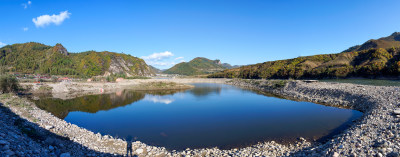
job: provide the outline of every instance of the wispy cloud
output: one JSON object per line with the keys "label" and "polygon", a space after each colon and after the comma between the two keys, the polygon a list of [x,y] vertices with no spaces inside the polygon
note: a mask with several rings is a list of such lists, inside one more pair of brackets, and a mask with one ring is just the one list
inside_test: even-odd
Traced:
{"label": "wispy cloud", "polygon": [[28,3],[23,3],[22,5],[24,9],[26,9],[33,3],[30,1],[26,2]]}
{"label": "wispy cloud", "polygon": [[36,27],[44,27],[51,24],[60,25],[64,20],[69,18],[71,14],[67,11],[62,11],[64,12],[60,12],[60,14],[56,15],[57,14],[49,15],[42,15],[36,18],[33,18],[32,20],[34,23]]}
{"label": "wispy cloud", "polygon": [[23,30],[24,31],[28,31],[30,29],[28,27],[24,27]]}
{"label": "wispy cloud", "polygon": [[183,59],[185,57],[178,57],[176,58],[174,59],[176,60]]}
{"label": "wispy cloud", "polygon": [[2,47],[6,45],[8,45],[2,42],[0,42],[0,47]]}

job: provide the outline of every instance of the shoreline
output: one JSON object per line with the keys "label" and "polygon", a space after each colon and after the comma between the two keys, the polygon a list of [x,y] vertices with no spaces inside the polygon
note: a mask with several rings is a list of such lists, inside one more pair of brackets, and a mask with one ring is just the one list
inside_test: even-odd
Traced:
{"label": "shoreline", "polygon": [[[219,79],[150,79],[146,80],[132,80],[136,83],[147,83],[155,80],[164,82],[187,83],[199,83],[203,81],[206,83],[224,83],[240,87],[253,89],[303,101],[327,104],[329,106],[348,108],[357,110],[365,113],[360,119],[356,121],[347,129],[332,138],[328,142],[321,144],[312,144],[303,139],[296,144],[282,145],[272,141],[262,143],[248,147],[238,149],[222,150],[216,148],[194,149],[190,149],[182,151],[168,151],[162,147],[149,146],[138,141],[133,143],[133,152],[140,156],[168,156],[191,155],[216,156],[247,156],[251,155],[260,156],[323,156],[354,155],[358,156],[375,155],[389,155],[400,151],[400,129],[399,118],[393,115],[393,110],[399,106],[400,96],[395,94],[400,92],[399,87],[384,87],[338,83],[318,82],[306,83],[302,81],[288,81],[282,86],[281,82],[261,80],[241,80]],[[8,99],[1,98],[4,107],[9,108],[17,115],[26,119],[31,123],[39,125],[44,129],[68,139],[89,149],[89,151],[95,150],[98,155],[124,155],[126,151],[126,143],[124,140],[111,137],[107,135],[103,136],[94,133],[73,124],[70,124],[38,108],[31,102],[16,97],[15,100],[21,100],[25,107],[21,107],[3,102]],[[74,156],[74,152],[67,152]]]}

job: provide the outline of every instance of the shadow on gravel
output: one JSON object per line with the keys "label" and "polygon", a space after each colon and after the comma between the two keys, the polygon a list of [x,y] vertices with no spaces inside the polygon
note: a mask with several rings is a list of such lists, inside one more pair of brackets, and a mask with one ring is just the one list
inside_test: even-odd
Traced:
{"label": "shadow on gravel", "polygon": [[[49,150],[48,154],[55,153],[53,154],[59,156],[63,153],[70,153],[71,156],[90,156],[88,155],[97,156],[120,156],[107,153],[97,152],[99,151],[92,150],[78,143],[72,141],[65,137],[58,135],[38,126],[37,124],[30,122],[24,119],[12,112],[9,108],[5,107],[3,103],[0,103],[0,114],[2,118],[1,121],[17,129],[20,133],[28,136],[28,139],[23,140],[32,140],[43,148]],[[14,141],[14,143],[9,141],[11,145],[16,145],[21,144]],[[45,156],[41,150],[39,156]],[[33,148],[24,148],[24,151],[26,151]],[[12,131],[2,130],[6,133],[8,133]],[[51,151],[51,147],[54,149]],[[14,151],[20,151],[19,149]],[[34,149],[30,151],[35,151]],[[9,128],[4,126],[2,127]]]}

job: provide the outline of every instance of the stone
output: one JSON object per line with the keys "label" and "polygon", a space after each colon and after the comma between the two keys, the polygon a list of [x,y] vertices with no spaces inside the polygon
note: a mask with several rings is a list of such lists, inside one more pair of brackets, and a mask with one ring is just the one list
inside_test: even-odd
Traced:
{"label": "stone", "polygon": [[62,157],[70,157],[71,156],[70,153],[63,153],[59,156]]}
{"label": "stone", "polygon": [[8,150],[4,152],[6,155],[11,156],[15,154],[13,151],[9,150]]}
{"label": "stone", "polygon": [[8,145],[9,143],[9,142],[4,140],[0,140],[0,145]]}
{"label": "stone", "polygon": [[335,152],[334,153],[332,157],[339,157],[339,153]]}
{"label": "stone", "polygon": [[54,150],[54,147],[50,145],[49,148],[50,151]]}
{"label": "stone", "polygon": [[47,125],[46,124],[45,129],[49,130],[53,128],[53,126],[49,125]]}
{"label": "stone", "polygon": [[399,115],[400,115],[400,108],[396,108],[393,112],[394,114]]}
{"label": "stone", "polygon": [[135,151],[137,154],[141,154],[145,151],[144,150],[140,148]]}

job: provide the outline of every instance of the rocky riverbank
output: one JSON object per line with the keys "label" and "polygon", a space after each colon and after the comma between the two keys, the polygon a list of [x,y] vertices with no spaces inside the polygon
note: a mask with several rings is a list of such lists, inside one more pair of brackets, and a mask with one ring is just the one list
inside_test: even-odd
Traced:
{"label": "rocky riverbank", "polygon": [[[132,143],[133,153],[139,156],[256,156],[364,156],[372,155],[381,156],[398,156],[400,149],[400,129],[399,116],[395,113],[400,104],[400,89],[396,87],[382,87],[336,83],[312,82],[308,83],[301,81],[273,81],[251,80],[228,80],[207,80],[216,83],[225,83],[242,87],[256,89],[262,92],[270,92],[290,98],[295,99],[327,104],[334,106],[350,108],[364,112],[363,117],[354,123],[350,128],[323,144],[312,144],[301,138],[297,144],[283,145],[271,141],[244,148],[227,150],[221,150],[217,148],[199,149],[188,149],[184,151],[169,151],[161,147],[149,146],[138,141]],[[127,144],[123,139],[100,135],[66,122],[38,108],[26,99],[11,95],[1,95],[0,100],[2,107],[0,111],[0,148],[2,155],[33,156],[102,156],[125,155]],[[173,80],[166,80],[166,82],[184,82]],[[193,83],[197,81],[184,80],[188,83]]]}
{"label": "rocky riverbank", "polygon": [[317,144],[292,153],[291,156],[399,156],[400,148],[400,116],[398,111],[400,106],[400,87],[358,85],[342,83],[336,83],[295,81],[283,81],[276,80],[272,81],[250,80],[231,80],[228,84],[270,92],[279,95],[294,99],[320,103],[332,106],[349,108],[361,111],[365,114],[349,128],[342,133],[337,135],[327,142],[322,144]]}

